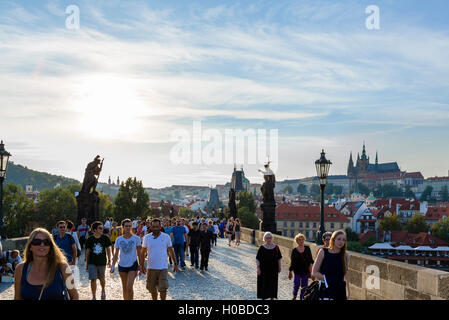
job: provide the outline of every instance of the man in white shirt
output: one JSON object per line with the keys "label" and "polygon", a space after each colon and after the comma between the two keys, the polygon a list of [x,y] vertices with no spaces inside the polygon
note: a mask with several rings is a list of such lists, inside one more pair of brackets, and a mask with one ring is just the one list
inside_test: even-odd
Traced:
{"label": "man in white shirt", "polygon": [[135,218],[132,223],[132,228],[135,235],[137,232],[138,219],[136,218]]}
{"label": "man in white shirt", "polygon": [[[148,260],[147,267],[148,271],[147,276],[147,288],[151,294],[153,300],[157,300],[157,292],[159,291],[161,300],[166,300],[166,295],[168,287],[168,269],[167,252],[169,253],[171,258],[174,262],[174,272],[178,271],[178,268],[170,236],[165,233],[161,233],[161,221],[158,219],[153,219],[151,225],[152,232],[143,238],[140,262],[146,261],[145,260],[146,253],[148,252]],[[145,275],[146,270],[142,262],[141,271]]]}

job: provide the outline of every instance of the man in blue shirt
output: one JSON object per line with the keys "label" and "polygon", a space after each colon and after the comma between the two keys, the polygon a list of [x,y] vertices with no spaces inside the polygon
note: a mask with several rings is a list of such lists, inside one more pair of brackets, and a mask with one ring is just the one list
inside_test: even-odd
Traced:
{"label": "man in blue shirt", "polygon": [[224,220],[220,223],[219,227],[220,231],[220,238],[225,238],[225,228],[226,222]]}
{"label": "man in blue shirt", "polygon": [[54,236],[55,242],[65,255],[69,264],[74,265],[76,264],[77,252],[77,247],[75,241],[71,235],[66,233],[66,221],[59,221],[57,224],[58,234]]}
{"label": "man in blue shirt", "polygon": [[178,265],[180,265],[181,269],[184,269],[186,265],[185,266],[184,255],[184,242],[186,242],[186,229],[185,227],[181,225],[181,221],[177,219],[176,224],[177,225],[172,228],[171,232],[173,235],[173,246],[175,253]]}

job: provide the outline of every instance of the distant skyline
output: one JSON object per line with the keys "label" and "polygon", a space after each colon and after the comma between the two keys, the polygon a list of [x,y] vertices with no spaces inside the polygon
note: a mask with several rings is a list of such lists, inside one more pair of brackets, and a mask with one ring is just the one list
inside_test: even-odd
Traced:
{"label": "distant skyline", "polygon": [[[332,163],[330,175],[346,174],[350,151],[356,158],[365,140],[367,153],[373,163],[377,150],[380,162],[397,162],[401,169],[409,172],[420,171],[425,177],[448,176],[449,64],[449,1],[387,0],[375,4],[380,8],[380,30],[368,30],[364,24],[368,16],[364,11],[373,1],[295,1],[240,1],[196,0],[190,1],[44,0],[39,2],[23,1],[0,1],[0,135],[14,162],[36,170],[83,180],[85,166],[98,154],[106,159],[100,180],[134,177],[141,179],[146,187],[161,187],[173,185],[214,185],[229,182],[233,169],[233,164],[172,164],[170,154],[176,144],[170,137],[176,129],[191,132],[194,121],[200,120],[204,128],[222,132],[226,129],[278,129],[277,176],[279,180],[315,176],[314,163],[323,148]],[[71,5],[78,6],[80,15],[80,29],[68,29],[66,8]],[[263,165],[243,163],[245,174],[253,184],[264,180],[257,170]]]}

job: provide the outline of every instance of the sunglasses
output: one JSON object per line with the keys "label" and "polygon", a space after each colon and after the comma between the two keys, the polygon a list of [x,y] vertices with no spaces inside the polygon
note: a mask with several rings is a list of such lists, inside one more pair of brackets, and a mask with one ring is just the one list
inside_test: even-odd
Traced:
{"label": "sunglasses", "polygon": [[44,246],[50,246],[51,242],[49,239],[40,239],[36,238],[31,241],[31,245],[37,246],[41,246],[39,245],[44,244]]}
{"label": "sunglasses", "polygon": [[103,227],[97,227],[97,229],[102,230],[103,230]]}

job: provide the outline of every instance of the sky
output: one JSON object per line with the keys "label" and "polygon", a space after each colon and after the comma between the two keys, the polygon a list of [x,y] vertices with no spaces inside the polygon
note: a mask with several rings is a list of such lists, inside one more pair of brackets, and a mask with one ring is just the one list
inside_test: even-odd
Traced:
{"label": "sky", "polygon": [[[397,161],[402,171],[421,171],[425,177],[448,175],[449,65],[449,4],[446,0],[293,1],[214,1],[132,1],[103,0],[93,1],[12,1],[0,0],[0,135],[14,162],[38,170],[82,180],[85,167],[97,154],[105,158],[100,180],[136,177],[147,187],[163,187],[175,184],[213,186],[229,182],[236,161],[238,169],[242,165],[250,182],[261,183],[263,179],[258,171],[269,158],[278,180],[308,177],[316,174],[314,163],[323,148],[332,164],[329,175],[345,174],[350,154],[355,158],[365,142],[368,155],[373,163],[377,150],[380,163]],[[272,142],[244,145],[244,159],[231,158],[243,152],[231,152],[229,146],[239,146],[238,142],[225,144],[226,131],[239,129],[273,138]],[[366,11],[371,4],[378,7],[379,29],[367,28],[374,11]],[[256,161],[248,158],[257,153]]]}

